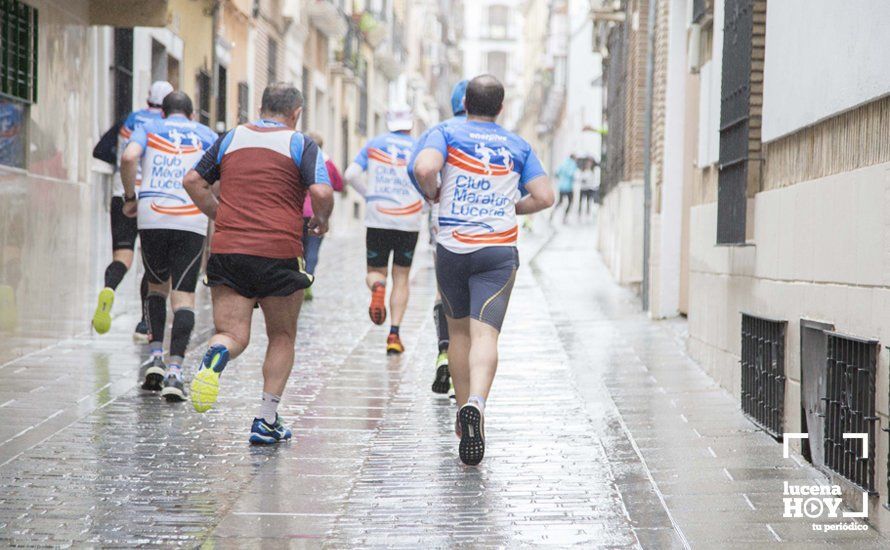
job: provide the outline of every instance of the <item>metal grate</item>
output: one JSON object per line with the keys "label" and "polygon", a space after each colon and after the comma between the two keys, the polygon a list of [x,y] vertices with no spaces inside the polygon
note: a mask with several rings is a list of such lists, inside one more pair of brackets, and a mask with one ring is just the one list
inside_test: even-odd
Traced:
{"label": "metal grate", "polygon": [[785,373],[784,353],[787,322],[768,319],[742,314],[741,347],[741,401],[743,412],[751,418],[754,422],[777,440],[781,440],[783,432]]}
{"label": "metal grate", "polygon": [[37,103],[38,27],[38,10],[17,0],[0,0],[0,53],[0,95],[29,103]]}
{"label": "metal grate", "polygon": [[707,15],[709,6],[707,0],[693,0],[692,7],[692,22],[697,23],[701,21]]}
{"label": "metal grate", "polygon": [[198,120],[201,124],[210,125],[211,87],[211,77],[205,70],[200,70],[197,75],[197,107],[196,112]]}
{"label": "metal grate", "polygon": [[753,29],[753,0],[739,0],[727,3],[725,17],[721,90],[720,145],[718,185],[718,217],[717,244],[745,244],[745,235],[749,140],[750,88]]}
{"label": "metal grate", "polygon": [[624,155],[626,98],[625,91],[627,80],[626,41],[626,30],[624,24],[618,24],[608,31],[607,44],[608,56],[604,61],[604,69],[606,89],[606,107],[605,112],[608,131],[603,140],[601,155],[602,166],[600,196],[604,196],[624,178],[624,170],[625,160]]}
{"label": "metal grate", "polygon": [[133,106],[133,29],[118,28],[114,30],[114,58],[112,70],[114,74],[114,105],[115,121],[123,121],[131,111]]}
{"label": "metal grate", "polygon": [[[824,453],[826,466],[869,493],[874,493],[875,463],[875,380],[878,352],[878,341],[864,340],[827,331],[827,389],[825,403]],[[857,434],[868,433],[867,459],[863,440],[858,438],[844,438],[845,434]]]}
{"label": "metal grate", "polygon": [[238,105],[237,124],[246,124],[249,120],[249,111],[248,107],[249,99],[249,85],[245,82],[238,82],[238,99],[237,101]]}

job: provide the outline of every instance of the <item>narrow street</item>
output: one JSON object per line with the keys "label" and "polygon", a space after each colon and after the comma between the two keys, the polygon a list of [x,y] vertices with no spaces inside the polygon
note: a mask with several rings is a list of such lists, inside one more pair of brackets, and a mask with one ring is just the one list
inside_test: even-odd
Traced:
{"label": "narrow street", "polygon": [[[633,293],[613,283],[595,250],[592,225],[565,227],[552,238],[528,237],[521,243],[522,265],[501,342],[501,367],[486,411],[487,457],[477,469],[459,464],[453,431],[454,405],[430,392],[436,341],[431,312],[434,280],[429,253],[418,253],[409,311],[402,328],[408,353],[397,359],[383,354],[385,331],[367,321],[362,239],[337,237],[324,242],[314,302],[305,304],[300,322],[297,361],[280,413],[295,428],[292,442],[272,448],[251,448],[246,439],[261,389],[260,369],[265,343],[261,320],[255,318],[252,346],[226,369],[219,406],[206,415],[197,415],[188,403],[171,405],[138,388],[139,347],[130,342],[133,315],[119,316],[109,335],[75,338],[0,366],[0,486],[0,545],[130,546],[147,544],[219,547],[515,547],[535,545],[623,548],[749,548],[789,541],[802,548],[846,544],[861,548],[887,547],[874,530],[826,534],[814,531],[809,520],[783,517],[782,482],[820,483],[824,477],[798,459],[782,459],[782,447],[744,418],[732,396],[718,387],[684,352],[683,321],[652,322],[641,312]],[[209,331],[206,295],[199,296],[200,322],[187,365],[194,367]]]}

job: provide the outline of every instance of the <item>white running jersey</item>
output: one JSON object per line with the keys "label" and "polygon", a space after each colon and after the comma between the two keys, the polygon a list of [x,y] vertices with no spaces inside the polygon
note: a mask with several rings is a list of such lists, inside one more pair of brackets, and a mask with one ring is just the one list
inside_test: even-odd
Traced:
{"label": "white running jersey", "polygon": [[515,205],[526,192],[525,184],[546,174],[528,142],[492,122],[467,121],[438,127],[431,132],[424,147],[438,150],[446,160],[442,172],[438,218],[437,242],[454,253],[469,253],[488,246],[516,246],[518,234]]}
{"label": "white running jersey", "polygon": [[180,115],[173,115],[167,118],[150,121],[136,128],[130,140],[142,145],[142,182],[138,194],[138,229],[172,229],[188,231],[203,235],[207,234],[208,219],[194,204],[182,185],[183,176],[204,156],[204,151],[213,145],[218,137],[210,128]]}
{"label": "white running jersey", "polygon": [[[133,112],[128,115],[121,126],[118,134],[117,151],[117,163],[115,167],[115,172],[113,176],[113,196],[123,196],[124,192],[120,171],[120,161],[124,150],[132,135],[136,128],[147,122],[164,118],[161,109],[152,107]],[[137,167],[137,190],[141,179],[141,165]]]}
{"label": "white running jersey", "polygon": [[408,178],[407,164],[415,141],[407,134],[392,132],[375,137],[369,141],[354,160],[367,174],[367,186],[365,223],[367,227],[416,232],[421,228],[424,203],[421,196]]}

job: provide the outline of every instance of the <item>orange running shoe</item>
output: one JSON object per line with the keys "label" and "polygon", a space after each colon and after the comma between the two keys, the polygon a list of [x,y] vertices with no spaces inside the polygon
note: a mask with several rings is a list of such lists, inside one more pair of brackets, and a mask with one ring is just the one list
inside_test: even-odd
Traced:
{"label": "orange running shoe", "polygon": [[399,335],[394,333],[390,333],[387,339],[387,354],[400,354],[404,352],[404,347],[400,339]]}
{"label": "orange running shoe", "polygon": [[369,315],[373,323],[377,325],[381,325],[385,322],[387,314],[385,304],[385,295],[386,289],[384,284],[377,282],[372,289],[372,295],[369,310]]}

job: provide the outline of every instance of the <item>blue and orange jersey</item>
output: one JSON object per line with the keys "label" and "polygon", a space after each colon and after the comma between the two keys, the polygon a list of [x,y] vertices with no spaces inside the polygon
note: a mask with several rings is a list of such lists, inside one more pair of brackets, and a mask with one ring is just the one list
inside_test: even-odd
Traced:
{"label": "blue and orange jersey", "polygon": [[[113,180],[113,195],[118,196],[122,196],[124,191],[119,169],[121,157],[126,146],[130,140],[134,131],[140,126],[150,121],[162,119],[163,115],[161,109],[151,107],[135,111],[129,114],[125,119],[121,126],[118,134],[117,155],[117,160],[116,169]],[[141,165],[137,173],[137,184],[141,179]]]}
{"label": "blue and orange jersey", "polygon": [[422,194],[414,174],[414,167],[417,156],[425,147],[430,134],[440,128],[449,126],[455,124],[466,122],[466,114],[461,114],[441,122],[425,131],[416,142],[411,154],[408,164],[408,175],[412,183],[418,191]]}
{"label": "blue and orange jersey", "polygon": [[487,246],[511,246],[516,244],[518,233],[515,204],[526,193],[525,184],[546,175],[540,162],[526,141],[493,122],[468,121],[464,123],[440,126],[428,135],[425,147],[437,150],[445,157],[440,193],[437,241],[449,250],[458,253],[468,253]]}
{"label": "blue and orange jersey", "polygon": [[355,162],[367,173],[367,204],[365,222],[367,227],[408,231],[419,231],[422,221],[423,201],[421,196],[408,178],[407,165],[415,142],[411,136],[403,133],[391,132],[372,138],[355,158]]}
{"label": "blue and orange jersey", "polygon": [[143,149],[141,166],[142,180],[138,194],[138,228],[143,229],[176,229],[207,235],[207,218],[194,204],[181,183],[185,175],[201,158],[205,150],[211,148],[218,136],[209,128],[182,115],[173,115],[169,117],[149,121],[137,127],[130,137],[130,141],[141,145]]}

